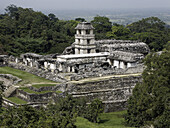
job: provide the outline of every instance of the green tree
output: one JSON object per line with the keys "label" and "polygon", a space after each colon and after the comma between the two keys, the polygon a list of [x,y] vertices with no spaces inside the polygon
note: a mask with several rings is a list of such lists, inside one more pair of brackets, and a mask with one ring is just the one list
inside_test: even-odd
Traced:
{"label": "green tree", "polygon": [[18,7],[14,5],[11,5],[6,8],[6,13],[0,15],[0,45],[1,53],[3,54],[7,53],[10,55],[14,55],[16,56],[22,53],[29,52],[41,53],[45,54],[54,53],[62,53],[64,49],[72,43],[74,42],[75,26],[77,25],[78,21],[71,20],[67,21],[59,20],[55,15],[51,13],[47,16],[40,12],[35,12],[33,9],[29,8],[24,8]]}
{"label": "green tree", "polygon": [[109,18],[100,16],[97,16],[93,18],[95,19],[91,21],[91,22],[95,29],[96,38],[97,40],[100,39],[106,39],[107,38],[106,33],[110,31],[111,31],[112,25],[112,24],[109,20]]}
{"label": "green tree", "polygon": [[87,107],[85,112],[86,114],[85,113],[85,118],[86,118],[90,121],[96,123],[100,122],[100,118],[99,117],[100,113],[104,112],[102,111],[104,110],[102,105],[102,101],[101,101],[97,99],[93,100]]}
{"label": "green tree", "polygon": [[35,128],[39,127],[40,122],[42,119],[43,117],[43,121],[45,119],[43,114],[42,111],[40,111],[30,106],[23,106],[18,108],[12,107],[11,107],[5,110],[5,111],[0,117],[1,121],[0,125],[1,127],[5,127],[14,128],[14,127],[21,128]]}
{"label": "green tree", "polygon": [[156,128],[168,128],[170,125],[170,121],[169,123],[170,117],[170,111],[169,113],[170,105],[170,56],[170,52],[168,51],[164,51],[166,52],[149,54],[145,60],[146,69],[144,71],[142,75],[144,81],[140,84],[136,85],[133,91],[133,94],[128,101],[128,107],[127,114],[125,118],[126,122],[131,126],[135,126],[137,127],[145,125],[152,125]]}
{"label": "green tree", "polygon": [[3,82],[0,81],[0,114],[2,111],[2,101],[3,103],[2,93],[4,89]]}
{"label": "green tree", "polygon": [[56,17],[53,13],[49,13],[51,14],[48,14],[49,19],[53,21],[56,21],[60,19],[56,18]]}
{"label": "green tree", "polygon": [[129,39],[130,30],[122,25],[115,24],[117,25],[112,26],[112,31],[111,32],[107,32],[107,35],[106,36],[111,39],[121,39],[126,40],[124,39]]}
{"label": "green tree", "polygon": [[86,21],[84,18],[76,18],[75,21],[83,22],[87,22]]}
{"label": "green tree", "polygon": [[170,51],[170,41],[169,41],[164,45],[164,49]]}
{"label": "green tree", "polygon": [[69,95],[64,98],[61,97],[56,100],[55,103],[49,105],[48,107],[47,114],[48,116],[47,120],[50,125],[50,126],[58,128],[73,128],[77,127],[75,126],[76,116],[77,118],[76,106],[76,99],[75,99],[70,95]]}
{"label": "green tree", "polygon": [[159,51],[162,50],[166,42],[168,42],[170,39],[170,29],[166,27],[165,23],[158,18],[156,17],[148,17],[150,18],[145,18],[143,19],[126,26],[130,31],[130,38],[128,39],[135,40],[139,40],[144,42],[148,44],[151,50],[155,51]]}

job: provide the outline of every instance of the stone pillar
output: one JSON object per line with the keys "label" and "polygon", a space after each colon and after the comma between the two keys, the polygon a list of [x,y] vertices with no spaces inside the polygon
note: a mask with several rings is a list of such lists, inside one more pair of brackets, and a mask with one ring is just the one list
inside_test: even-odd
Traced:
{"label": "stone pillar", "polygon": [[72,68],[72,72],[74,73],[75,72],[75,68],[73,66]]}
{"label": "stone pillar", "polygon": [[79,41],[79,39],[75,39],[76,44],[77,44],[81,43]]}
{"label": "stone pillar", "polygon": [[17,59],[16,57],[15,62],[18,63],[18,58]]}
{"label": "stone pillar", "polygon": [[112,64],[110,59],[107,59],[107,61],[111,66]]}
{"label": "stone pillar", "polygon": [[60,71],[64,70],[62,69],[62,65],[60,63],[59,67],[59,71]]}
{"label": "stone pillar", "polygon": [[91,53],[96,53],[96,50],[95,49],[91,49]]}
{"label": "stone pillar", "polygon": [[80,34],[78,29],[77,31],[76,29],[76,34],[79,35]]}
{"label": "stone pillar", "polygon": [[119,61],[115,60],[114,61],[114,67],[119,68]]}
{"label": "stone pillar", "polygon": [[85,40],[81,39],[80,42],[80,44],[86,45],[87,44],[87,40]]}
{"label": "stone pillar", "polygon": [[124,62],[122,61],[120,61],[120,68],[124,69],[125,67]]}
{"label": "stone pillar", "polygon": [[83,54],[84,52],[84,50],[82,49],[80,49],[80,54]]}
{"label": "stone pillar", "polygon": [[90,30],[90,34],[92,35],[93,34],[93,30]]}
{"label": "stone pillar", "polygon": [[32,68],[33,66],[33,62],[31,60],[30,65]]}
{"label": "stone pillar", "polygon": [[84,52],[82,53],[87,54],[87,50],[86,49],[82,51]]}
{"label": "stone pillar", "polygon": [[131,64],[132,63],[127,63],[127,68],[132,67]]}
{"label": "stone pillar", "polygon": [[56,68],[56,65],[54,64],[50,64],[50,68],[53,73]]}
{"label": "stone pillar", "polygon": [[85,30],[81,30],[81,35],[85,35],[86,33],[86,31]]}
{"label": "stone pillar", "polygon": [[68,66],[67,71],[68,72],[70,72],[70,66]]}
{"label": "stone pillar", "polygon": [[24,62],[27,67],[28,63],[26,59]]}
{"label": "stone pillar", "polygon": [[75,48],[75,54],[79,54],[79,49]]}
{"label": "stone pillar", "polygon": [[44,68],[47,69],[48,67],[48,63],[46,62],[44,62]]}

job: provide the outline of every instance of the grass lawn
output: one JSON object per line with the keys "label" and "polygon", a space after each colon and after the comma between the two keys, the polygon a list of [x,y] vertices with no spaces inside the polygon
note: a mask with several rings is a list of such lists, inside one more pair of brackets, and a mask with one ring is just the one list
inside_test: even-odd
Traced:
{"label": "grass lawn", "polygon": [[27,72],[12,68],[8,67],[0,67],[0,74],[11,74],[18,77],[23,80],[23,81],[19,83],[21,85],[26,84],[39,83],[43,83],[41,82],[46,83],[44,82],[49,83],[56,83],[56,82],[48,80],[45,79],[32,74],[28,73]]}
{"label": "grass lawn", "polygon": [[38,89],[42,87],[55,86],[56,86],[57,83],[53,83],[55,84],[33,84],[32,86]]}
{"label": "grass lawn", "polygon": [[11,101],[17,104],[26,104],[27,102],[17,97],[8,97],[10,98],[6,98],[6,99]]}
{"label": "grass lawn", "polygon": [[101,122],[97,124],[98,123],[93,123],[89,121],[88,120],[81,117],[78,117],[76,123],[77,128],[131,128],[133,127],[128,127],[124,126],[123,121],[124,121],[123,114],[127,113],[125,112],[127,111],[120,111],[120,112],[104,113],[100,115]]}

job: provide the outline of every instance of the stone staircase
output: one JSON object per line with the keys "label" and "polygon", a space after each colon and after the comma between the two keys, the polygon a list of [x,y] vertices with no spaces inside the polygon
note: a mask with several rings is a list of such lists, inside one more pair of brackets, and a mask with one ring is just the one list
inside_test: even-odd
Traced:
{"label": "stone staircase", "polygon": [[14,86],[10,86],[8,89],[3,92],[3,95],[7,98],[14,95],[15,93],[16,95],[16,89],[18,89]]}

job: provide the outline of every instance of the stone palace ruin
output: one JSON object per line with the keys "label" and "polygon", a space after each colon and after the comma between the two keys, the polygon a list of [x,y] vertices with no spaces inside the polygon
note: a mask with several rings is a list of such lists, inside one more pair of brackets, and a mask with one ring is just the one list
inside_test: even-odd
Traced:
{"label": "stone palace ruin", "polygon": [[132,67],[136,67],[140,64],[142,59],[148,54],[149,50],[149,48],[145,43],[136,41],[122,40],[101,40],[97,41],[95,40],[95,36],[93,32],[94,28],[90,23],[84,22],[83,23],[79,23],[76,28],[75,41],[72,45],[72,46],[66,48],[62,55],[48,55],[44,56],[32,53],[28,53],[22,54],[18,60],[16,60],[16,63],[20,62],[28,66],[37,68],[41,68],[45,70],[48,70],[52,72],[57,72],[57,73],[61,72],[68,73],[70,72],[75,73],[86,72],[90,71],[91,72],[97,68],[102,68],[106,70],[109,69],[126,69]]}
{"label": "stone palace ruin", "polygon": [[[34,53],[27,53],[23,54],[19,57],[14,57],[0,56],[0,65],[7,65],[11,67],[26,71],[31,73],[45,78],[51,80],[62,83],[58,87],[58,89],[64,92],[66,91],[71,94],[75,97],[86,97],[90,101],[95,98],[101,99],[106,106],[107,111],[113,111],[116,105],[116,109],[120,108],[124,108],[126,101],[132,92],[132,88],[137,84],[135,83],[141,82],[142,79],[140,75],[144,68],[142,61],[143,59],[150,51],[148,45],[143,42],[126,40],[95,40],[94,29],[95,29],[91,24],[86,22],[83,22],[78,24],[76,28],[75,41],[71,46],[66,48],[62,54],[39,55]],[[95,78],[95,81],[91,80],[88,80],[88,78]]]}

